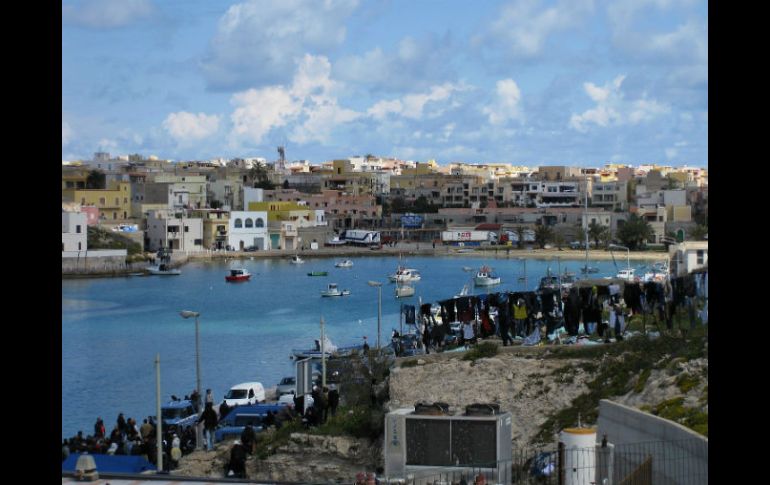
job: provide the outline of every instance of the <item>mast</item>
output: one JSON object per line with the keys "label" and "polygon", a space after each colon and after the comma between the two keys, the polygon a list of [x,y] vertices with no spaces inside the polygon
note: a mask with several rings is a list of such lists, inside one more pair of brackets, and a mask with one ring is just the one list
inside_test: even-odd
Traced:
{"label": "mast", "polygon": [[587,274],[589,270],[588,262],[589,248],[588,221],[587,217],[588,201],[588,176],[586,176],[585,202],[584,214],[585,226],[585,247],[586,251],[585,258],[585,264],[584,269]]}

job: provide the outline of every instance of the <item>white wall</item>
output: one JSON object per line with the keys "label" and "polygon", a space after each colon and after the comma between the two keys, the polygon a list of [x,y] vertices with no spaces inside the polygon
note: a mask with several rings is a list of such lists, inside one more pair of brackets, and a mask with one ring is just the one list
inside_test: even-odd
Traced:
{"label": "white wall", "polygon": [[243,205],[244,209],[248,208],[248,204],[251,202],[264,202],[264,193],[263,189],[259,188],[248,187],[244,187],[243,192],[243,197],[244,201]]}
{"label": "white wall", "polygon": [[[82,251],[87,250],[87,214],[80,212],[62,212],[62,237],[63,251]],[[77,231],[79,227],[80,232]]]}
{"label": "white wall", "polygon": [[[270,249],[270,244],[268,234],[268,218],[267,211],[232,211],[230,215],[228,231],[228,245],[237,250],[251,246],[255,246],[260,250]],[[251,221],[252,227],[246,227],[249,225],[248,221]],[[241,227],[237,227],[239,220]]]}

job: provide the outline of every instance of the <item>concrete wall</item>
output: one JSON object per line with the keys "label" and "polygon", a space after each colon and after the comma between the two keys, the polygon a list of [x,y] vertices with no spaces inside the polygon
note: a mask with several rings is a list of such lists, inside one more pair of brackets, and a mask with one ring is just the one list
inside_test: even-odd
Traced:
{"label": "concrete wall", "polygon": [[106,273],[129,270],[131,268],[126,266],[127,250],[101,250],[79,251],[62,251],[62,274],[95,274]]}
{"label": "concrete wall", "polygon": [[676,423],[609,400],[600,400],[597,439],[601,439],[606,433],[608,441],[616,445],[616,452],[625,444],[656,442],[654,446],[646,447],[647,452],[615,457],[615,459],[644,460],[649,453],[652,457],[654,483],[684,483],[681,477],[687,477],[688,483],[708,483],[708,439],[685,427]]}

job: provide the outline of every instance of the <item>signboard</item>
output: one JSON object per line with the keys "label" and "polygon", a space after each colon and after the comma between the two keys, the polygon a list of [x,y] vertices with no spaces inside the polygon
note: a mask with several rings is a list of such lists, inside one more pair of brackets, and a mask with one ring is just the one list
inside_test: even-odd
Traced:
{"label": "signboard", "polygon": [[406,214],[401,216],[401,226],[404,228],[421,228],[423,223],[423,217],[415,214]]}

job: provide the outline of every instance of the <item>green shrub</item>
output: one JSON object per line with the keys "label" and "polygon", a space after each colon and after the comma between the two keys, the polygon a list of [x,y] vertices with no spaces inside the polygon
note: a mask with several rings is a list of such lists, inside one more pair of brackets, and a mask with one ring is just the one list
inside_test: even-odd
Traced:
{"label": "green shrub", "polygon": [[641,393],[644,389],[645,385],[651,374],[652,368],[646,368],[640,373],[638,378],[637,383],[634,388],[634,393]]}
{"label": "green shrub", "polygon": [[498,353],[498,345],[493,342],[482,342],[475,347],[464,355],[463,360],[468,361],[475,361],[481,358],[495,357]]}
{"label": "green shrub", "polygon": [[679,376],[676,381],[676,384],[682,392],[686,394],[690,390],[698,385],[701,380],[697,377],[686,373]]}

